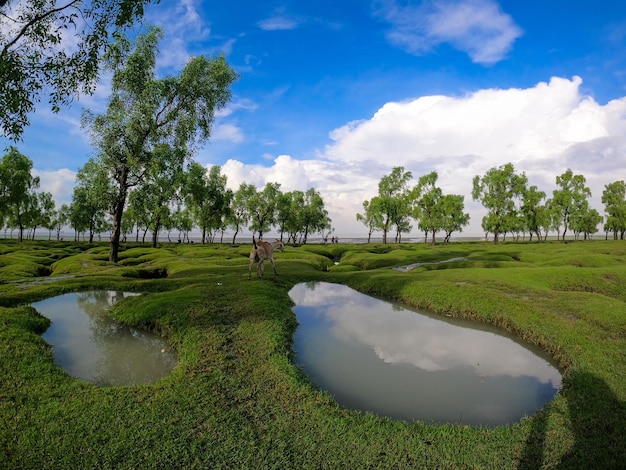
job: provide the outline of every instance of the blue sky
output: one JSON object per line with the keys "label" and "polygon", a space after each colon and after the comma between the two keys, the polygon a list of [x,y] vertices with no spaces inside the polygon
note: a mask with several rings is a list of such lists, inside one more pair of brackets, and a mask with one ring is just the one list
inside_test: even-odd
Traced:
{"label": "blue sky", "polygon": [[[147,21],[164,29],[158,64],[160,74],[177,74],[190,56],[223,54],[241,77],[233,86],[233,101],[217,115],[211,140],[193,157],[205,166],[220,165],[233,190],[243,181],[262,187],[268,182],[279,182],[283,191],[315,187],[323,196],[338,236],[366,236],[366,229],[354,220],[364,201],[376,195],[378,181],[395,166],[404,166],[416,179],[436,169],[443,192],[465,195],[466,209],[473,218],[464,235],[481,235],[480,222],[486,211],[471,199],[471,178],[510,161],[536,185],[550,195],[555,186],[555,178],[568,168],[585,176],[593,194],[592,205],[602,214],[601,193],[605,185],[626,177],[626,2],[568,0],[534,1],[456,0],[434,1],[391,0],[269,1],[237,0],[214,2],[164,0],[148,7]],[[83,107],[102,112],[109,89],[106,75],[93,96],[81,98],[55,116],[42,103],[17,149],[31,158],[44,190],[52,192],[58,204],[70,201],[76,172],[93,152],[79,122]],[[12,143],[0,138],[2,148]]]}

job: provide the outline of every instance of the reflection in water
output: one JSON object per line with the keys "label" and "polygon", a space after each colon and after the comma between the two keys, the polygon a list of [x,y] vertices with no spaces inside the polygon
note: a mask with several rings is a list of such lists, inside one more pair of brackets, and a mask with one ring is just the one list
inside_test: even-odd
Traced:
{"label": "reflection in water", "polygon": [[53,348],[55,362],[72,376],[86,380],[99,385],[135,385],[151,383],[167,375],[176,364],[176,354],[162,338],[148,332],[117,323],[105,313],[113,304],[126,296],[137,295],[132,293],[105,291],[66,294],[31,304],[35,309],[52,321],[51,325],[42,336]]}
{"label": "reflection in water", "polygon": [[561,374],[540,353],[531,351],[487,326],[473,322],[443,319],[408,310],[398,305],[370,297],[342,285],[326,283],[297,284],[288,294],[296,305],[293,309],[299,323],[294,340],[295,360],[319,387],[332,393],[338,403],[348,408],[372,412],[397,419],[460,423],[492,426],[512,423],[536,411],[552,399],[561,386]]}

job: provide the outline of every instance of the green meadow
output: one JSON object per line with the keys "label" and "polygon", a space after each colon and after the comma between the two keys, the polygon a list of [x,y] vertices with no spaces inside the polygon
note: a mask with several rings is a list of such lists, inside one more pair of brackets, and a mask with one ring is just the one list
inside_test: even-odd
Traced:
{"label": "green meadow", "polygon": [[[111,468],[356,469],[367,468],[508,469],[614,469],[626,467],[626,241],[603,241],[528,243],[492,243],[320,245],[289,246],[276,256],[278,276],[266,265],[265,278],[247,281],[249,245],[165,244],[155,249],[133,244],[122,245],[118,264],[108,262],[108,245],[37,241],[19,243],[9,240],[0,242],[0,468],[41,469]],[[563,373],[563,390],[538,413],[509,426],[488,428],[454,424],[408,423],[340,408],[329,394],[318,389],[293,363],[292,340],[297,324],[288,291],[296,283],[315,280],[341,283],[366,293],[437,313],[494,324],[547,351]],[[101,387],[73,378],[54,364],[51,347],[40,337],[50,323],[30,306],[32,302],[64,293],[96,289],[125,290],[143,294],[120,301],[110,313],[119,321],[153,331],[167,339],[178,352],[179,364],[167,378],[146,386]],[[406,272],[391,268],[429,262]]]}

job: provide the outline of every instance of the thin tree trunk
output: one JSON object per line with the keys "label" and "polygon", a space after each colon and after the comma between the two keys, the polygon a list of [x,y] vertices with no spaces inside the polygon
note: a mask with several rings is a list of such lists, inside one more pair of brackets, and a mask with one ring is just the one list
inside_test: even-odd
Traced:
{"label": "thin tree trunk", "polygon": [[126,198],[127,189],[126,186],[126,176],[125,172],[122,176],[114,209],[113,222],[109,254],[109,261],[114,263],[118,262],[121,231],[121,225]]}

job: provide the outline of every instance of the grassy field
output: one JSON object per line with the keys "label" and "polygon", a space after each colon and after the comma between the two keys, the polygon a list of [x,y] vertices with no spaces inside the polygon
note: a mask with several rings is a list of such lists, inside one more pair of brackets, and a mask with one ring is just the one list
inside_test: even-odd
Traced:
{"label": "grassy field", "polygon": [[[117,266],[108,262],[108,246],[57,242],[4,242],[0,242],[0,468],[274,468],[278,469],[337,468],[422,468],[613,469],[626,468],[626,241],[525,244],[455,243],[444,245],[329,245],[289,246],[277,256],[278,277],[268,267],[264,279],[247,280],[249,245],[164,245],[156,249],[134,245],[123,246]],[[340,408],[327,393],[319,390],[293,365],[291,343],[297,324],[287,292],[296,283],[311,280],[344,283],[362,292],[404,302],[412,306],[497,325],[548,351],[559,365],[564,377],[563,390],[540,412],[513,425],[493,428],[401,422]],[[72,378],[54,364],[51,349],[40,336],[50,323],[29,306],[31,302],[66,292],[94,289],[114,289],[144,293],[121,301],[111,313],[120,321],[152,330],[167,338],[179,353],[179,364],[169,376],[150,386],[100,387]],[[427,263],[405,272],[391,268],[414,263]]]}

